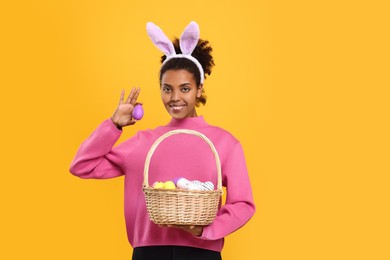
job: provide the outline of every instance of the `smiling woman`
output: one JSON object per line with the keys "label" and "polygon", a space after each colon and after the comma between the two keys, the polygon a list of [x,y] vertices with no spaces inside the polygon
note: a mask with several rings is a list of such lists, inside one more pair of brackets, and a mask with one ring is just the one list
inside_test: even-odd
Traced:
{"label": "smiling woman", "polygon": [[[239,141],[223,129],[207,124],[203,117],[197,114],[196,107],[207,102],[203,94],[205,74],[210,75],[214,62],[211,53],[212,49],[206,41],[199,40],[199,29],[197,23],[191,22],[184,31],[180,39],[173,43],[162,33],[161,29],[149,22],[146,29],[154,44],[166,54],[162,58],[163,63],[160,72],[160,88],[162,102],[172,118],[168,124],[151,130],[140,131],[133,137],[115,147],[124,127],[136,124],[137,120],[131,115],[134,108],[142,103],[137,102],[140,92],[140,88],[133,88],[125,101],[124,91],[122,91],[119,104],[111,119],[106,119],[81,146],[70,168],[73,174],[82,178],[110,178],[125,175],[125,215],[128,239],[133,248],[133,260],[174,259],[189,259],[216,260],[221,259],[221,253],[224,243],[224,237],[234,232],[245,224],[253,216],[255,209],[250,183],[242,147]],[[181,224],[157,225],[149,219],[142,189],[142,178],[145,160],[155,141],[170,131],[179,129],[187,129],[198,132],[209,138],[215,149],[221,164],[220,175],[215,166],[215,158],[208,147],[198,140],[187,136],[171,137],[170,142],[162,143],[153,157],[153,162],[150,166],[150,182],[172,182],[185,174],[186,179],[204,182],[211,182],[215,188],[218,182],[225,186],[227,191],[225,205],[219,205],[217,215],[210,225]]]}

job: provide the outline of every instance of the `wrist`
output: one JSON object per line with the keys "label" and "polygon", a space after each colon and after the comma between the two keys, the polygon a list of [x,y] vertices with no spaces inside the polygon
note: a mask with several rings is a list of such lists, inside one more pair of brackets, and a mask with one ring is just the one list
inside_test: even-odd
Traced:
{"label": "wrist", "polygon": [[114,125],[115,125],[118,130],[122,130],[122,126],[113,120],[112,116],[111,119],[111,120]]}

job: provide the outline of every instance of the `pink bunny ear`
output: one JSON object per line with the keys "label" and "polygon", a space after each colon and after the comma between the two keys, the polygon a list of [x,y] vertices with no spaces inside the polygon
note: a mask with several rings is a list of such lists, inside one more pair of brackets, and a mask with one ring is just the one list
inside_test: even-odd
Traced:
{"label": "pink bunny ear", "polygon": [[156,47],[159,49],[167,56],[175,55],[176,53],[174,47],[172,43],[160,28],[153,23],[152,22],[148,22],[146,27],[148,35]]}
{"label": "pink bunny ear", "polygon": [[186,55],[191,55],[191,54],[197,45],[198,41],[199,41],[200,33],[198,24],[196,22],[192,21],[187,26],[184,30],[180,38],[180,48],[183,54]]}

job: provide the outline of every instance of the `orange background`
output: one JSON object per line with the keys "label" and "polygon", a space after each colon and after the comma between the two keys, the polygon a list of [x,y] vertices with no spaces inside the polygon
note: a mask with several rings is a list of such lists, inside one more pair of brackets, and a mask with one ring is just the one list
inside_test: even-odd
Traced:
{"label": "orange background", "polygon": [[114,112],[122,88],[142,87],[140,101],[144,102],[145,116],[136,126],[126,129],[121,140],[130,137],[137,131],[166,123],[170,119],[160,102],[158,87],[159,52],[146,36],[145,27],[147,21],[155,21],[170,37],[179,36],[189,21],[194,20],[200,24],[202,38],[208,39],[213,44],[216,66],[211,76],[205,83],[208,104],[199,110],[209,123],[221,126],[235,135],[243,143],[258,212],[244,228],[227,237],[223,255],[224,259],[299,259],[389,259],[389,169],[389,24],[389,7],[386,1],[196,1],[192,3],[180,1],[59,1],[40,0],[3,2],[0,7],[1,46],[0,51],[2,178],[0,184],[1,210],[0,218],[1,242],[0,259],[130,259],[132,250],[127,241],[123,213],[123,178],[102,181],[77,179],[67,171],[79,145],[100,123]]}

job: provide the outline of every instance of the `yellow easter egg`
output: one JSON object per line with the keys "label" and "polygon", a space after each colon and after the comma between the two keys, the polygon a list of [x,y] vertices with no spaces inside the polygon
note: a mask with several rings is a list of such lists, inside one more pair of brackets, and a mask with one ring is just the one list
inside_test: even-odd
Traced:
{"label": "yellow easter egg", "polygon": [[158,182],[154,184],[153,187],[157,189],[159,189],[163,188],[164,184],[163,182]]}
{"label": "yellow easter egg", "polygon": [[163,184],[163,188],[166,189],[174,189],[176,188],[175,184],[171,181],[167,181]]}

